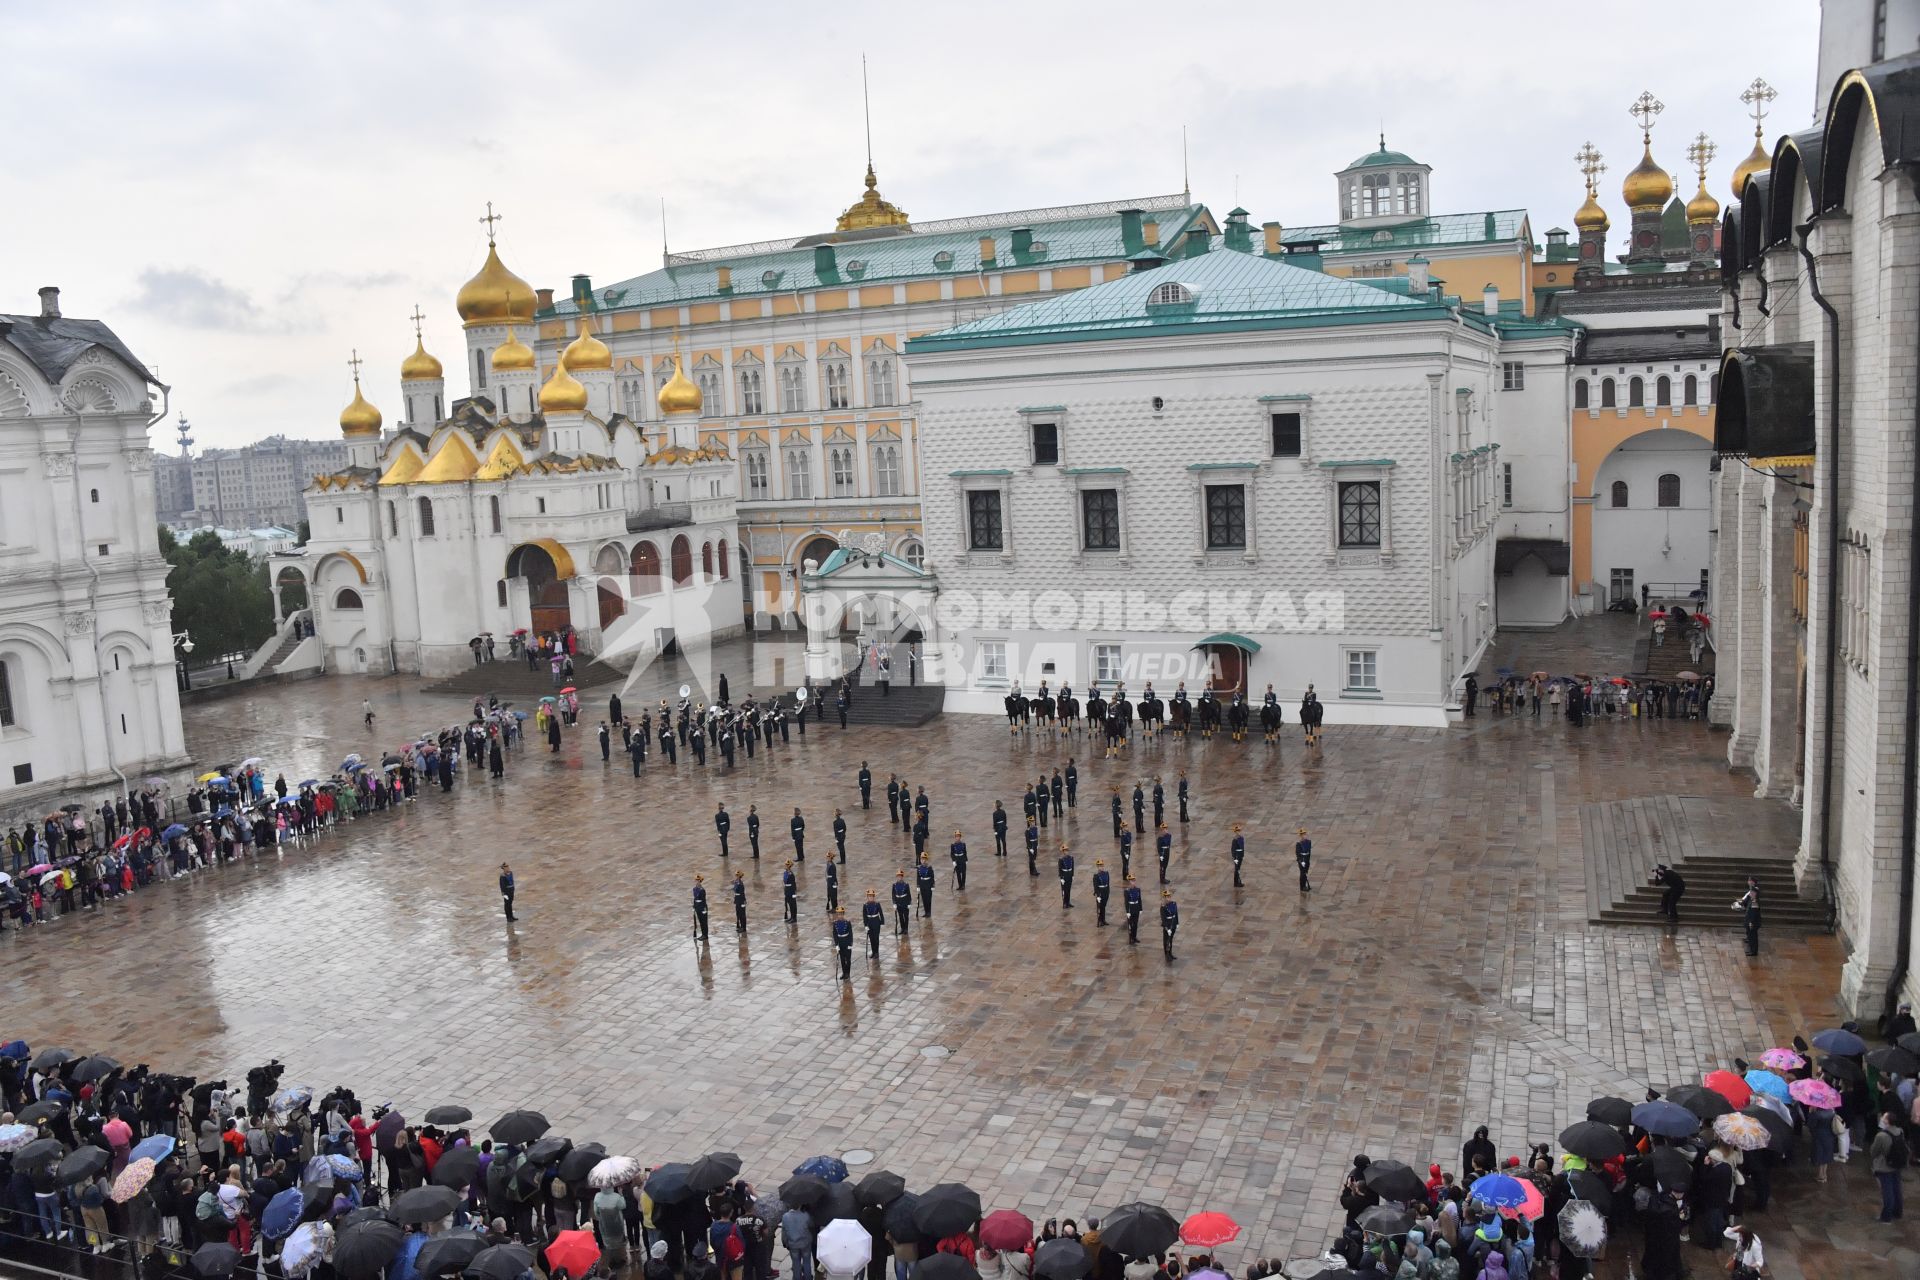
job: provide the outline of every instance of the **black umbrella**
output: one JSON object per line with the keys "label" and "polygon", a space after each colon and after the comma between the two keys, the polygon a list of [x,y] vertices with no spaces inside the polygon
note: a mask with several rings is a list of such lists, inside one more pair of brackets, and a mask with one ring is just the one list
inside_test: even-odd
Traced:
{"label": "black umbrella", "polygon": [[368,1220],[343,1228],[336,1237],[333,1259],[334,1270],[349,1280],[370,1280],[384,1272],[401,1250],[405,1235],[401,1227],[390,1221]]}
{"label": "black umbrella", "polygon": [[557,1135],[550,1135],[533,1142],[526,1149],[528,1164],[544,1166],[556,1162],[566,1155],[572,1148],[571,1140]]}
{"label": "black umbrella", "polygon": [[1920,1031],[1906,1033],[1900,1036],[1896,1042],[1898,1046],[1912,1053],[1920,1054]]}
{"label": "black umbrella", "polygon": [[693,1198],[698,1194],[687,1182],[687,1176],[690,1166],[684,1163],[669,1163],[659,1166],[648,1178],[645,1185],[646,1194],[658,1204],[677,1204]]}
{"label": "black umbrella", "polygon": [[914,1211],[920,1199],[916,1193],[904,1192],[885,1208],[883,1221],[886,1232],[896,1243],[913,1244],[920,1243],[924,1237],[914,1220]]}
{"label": "black umbrella", "polygon": [[1032,1274],[1046,1280],[1080,1280],[1091,1270],[1092,1260],[1078,1240],[1066,1238],[1057,1238],[1042,1244],[1036,1249],[1031,1266]]}
{"label": "black umbrella", "polygon": [[1567,1171],[1566,1176],[1569,1187],[1575,1196],[1592,1204],[1604,1215],[1610,1211],[1612,1200],[1612,1190],[1605,1179],[1589,1170],[1576,1170]]}
{"label": "black umbrella", "polygon": [[1657,1147],[1650,1156],[1649,1162],[1657,1180],[1667,1190],[1689,1190],[1692,1178],[1692,1163],[1681,1150],[1671,1147]]}
{"label": "black umbrella", "polygon": [[22,1108],[15,1116],[17,1122],[27,1124],[37,1124],[53,1120],[65,1112],[65,1106],[57,1100],[45,1099]]}
{"label": "black umbrella", "polygon": [[1162,1207],[1144,1202],[1133,1202],[1121,1206],[1101,1219],[1100,1242],[1105,1247],[1128,1258],[1145,1259],[1163,1253],[1178,1240],[1179,1222]]}
{"label": "black umbrella", "polygon": [[710,1152],[691,1164],[688,1175],[688,1183],[696,1190],[702,1192],[713,1192],[728,1186],[741,1170],[742,1164],[740,1157],[733,1152]]}
{"label": "black umbrella", "polygon": [[980,1280],[978,1272],[958,1254],[936,1253],[916,1262],[909,1273],[911,1280]]}
{"label": "black umbrella", "polygon": [[1686,1085],[1669,1090],[1665,1095],[1666,1100],[1687,1109],[1704,1122],[1709,1123],[1718,1116],[1731,1113],[1735,1108],[1723,1095],[1702,1086]]}
{"label": "black umbrella", "polygon": [[81,1083],[91,1083],[122,1069],[122,1064],[117,1060],[106,1055],[94,1055],[81,1060],[69,1073],[72,1080]]}
{"label": "black umbrella", "polygon": [[461,1232],[442,1235],[429,1240],[415,1257],[415,1273],[430,1280],[437,1277],[455,1275],[465,1270],[486,1247],[485,1237],[468,1232]]}
{"label": "black umbrella", "polygon": [[453,1105],[445,1105],[430,1109],[425,1116],[425,1123],[435,1125],[460,1125],[471,1121],[473,1117],[471,1110],[463,1106]]}
{"label": "black umbrella", "polygon": [[980,1219],[982,1208],[979,1195],[963,1184],[951,1183],[937,1185],[921,1195],[913,1213],[915,1224],[927,1235],[939,1240],[968,1230]]}
{"label": "black umbrella", "polygon": [[1628,1126],[1631,1122],[1632,1103],[1622,1098],[1607,1096],[1593,1099],[1588,1105],[1586,1114],[1589,1120],[1621,1128]]}
{"label": "black umbrella", "polygon": [[1882,1072],[1904,1075],[1920,1074],[1920,1055],[1899,1046],[1886,1046],[1869,1051],[1865,1056],[1866,1062]]}
{"label": "black umbrella", "polygon": [[507,1243],[485,1248],[461,1274],[471,1280],[517,1280],[535,1264],[531,1251],[519,1244]]}
{"label": "black umbrella", "polygon": [[606,1158],[608,1153],[602,1143],[587,1143],[574,1147],[560,1159],[556,1175],[569,1183],[583,1181],[596,1165]]}
{"label": "black umbrella", "polygon": [[876,1170],[862,1177],[855,1187],[856,1197],[860,1204],[873,1207],[883,1207],[890,1204],[906,1191],[903,1177],[886,1170]]}
{"label": "black umbrella", "polygon": [[546,1133],[551,1126],[545,1116],[535,1111],[521,1110],[508,1113],[493,1123],[488,1132],[495,1141],[515,1145],[529,1143]]}
{"label": "black umbrella", "polygon": [[1812,1045],[1828,1053],[1853,1056],[1864,1053],[1866,1049],[1865,1042],[1857,1035],[1843,1028],[1824,1030],[1812,1037]]}
{"label": "black umbrella", "polygon": [[14,1153],[13,1161],[16,1167],[30,1169],[58,1162],[66,1155],[68,1148],[56,1138],[46,1137],[29,1142]]}
{"label": "black umbrella", "polygon": [[406,1126],[406,1120],[403,1114],[396,1110],[390,1110],[379,1119],[374,1128],[374,1139],[376,1148],[382,1150],[393,1149]]}
{"label": "black umbrella", "polygon": [[343,1217],[338,1225],[338,1231],[344,1231],[351,1227],[370,1222],[394,1224],[394,1220],[389,1210],[383,1206],[368,1205],[351,1210]]}
{"label": "black umbrella", "polygon": [[1820,1060],[1819,1068],[1821,1072],[1834,1078],[1851,1083],[1864,1083],[1866,1077],[1862,1065],[1851,1058],[1828,1056]]}
{"label": "black umbrella", "polygon": [[1369,1207],[1358,1215],[1356,1222],[1365,1231],[1384,1236],[1403,1236],[1413,1225],[1412,1215],[1389,1205],[1382,1204]]}
{"label": "black umbrella", "polygon": [[97,1175],[111,1163],[111,1156],[108,1151],[89,1145],[82,1145],[60,1161],[55,1180],[62,1186],[70,1186],[89,1179]]}
{"label": "black umbrella", "polygon": [[334,1193],[331,1182],[326,1184],[308,1184],[302,1187],[303,1204],[300,1220],[306,1222],[314,1221],[326,1216],[331,1210],[334,1197]]}
{"label": "black umbrella", "polygon": [[827,1193],[807,1211],[817,1231],[824,1228],[828,1223],[838,1218],[857,1218],[859,1211],[854,1186],[851,1182],[830,1183]]}
{"label": "black umbrella", "polygon": [[213,1280],[231,1275],[235,1271],[239,1258],[238,1250],[231,1245],[221,1242],[203,1244],[192,1254],[190,1262],[196,1275]]}
{"label": "black umbrella", "polygon": [[30,1065],[33,1071],[50,1072],[74,1060],[79,1056],[72,1051],[64,1048],[50,1048],[41,1051],[32,1058]]}
{"label": "black umbrella", "polygon": [[1408,1201],[1424,1197],[1426,1193],[1425,1182],[1417,1172],[1403,1162],[1382,1158],[1369,1164],[1363,1174],[1365,1183],[1385,1200]]}
{"label": "black umbrella", "polygon": [[808,1175],[794,1175],[779,1186],[779,1197],[792,1208],[808,1209],[826,1196],[828,1184],[818,1178]]}
{"label": "black umbrella", "polygon": [[1759,1121],[1767,1128],[1769,1136],[1769,1149],[1781,1152],[1788,1150],[1793,1143],[1794,1131],[1792,1123],[1767,1107],[1754,1105],[1744,1109],[1739,1113]]}
{"label": "black umbrella", "polygon": [[391,1211],[396,1222],[402,1225],[424,1225],[450,1216],[461,1203],[461,1195],[453,1189],[442,1185],[424,1185],[404,1192],[392,1202]]}
{"label": "black umbrella", "polygon": [[1559,1142],[1563,1149],[1575,1155],[1588,1159],[1602,1162],[1625,1154],[1627,1148],[1625,1140],[1618,1130],[1600,1122],[1588,1120],[1575,1123],[1560,1133]]}
{"label": "black umbrella", "polygon": [[472,1184],[479,1174],[480,1162],[478,1150],[470,1146],[453,1148],[443,1153],[436,1163],[432,1179],[433,1183],[441,1186],[462,1189]]}

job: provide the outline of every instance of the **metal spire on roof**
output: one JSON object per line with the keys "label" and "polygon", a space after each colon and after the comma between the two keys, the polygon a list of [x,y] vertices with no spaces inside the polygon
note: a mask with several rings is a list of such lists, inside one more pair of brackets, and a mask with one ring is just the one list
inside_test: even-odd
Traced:
{"label": "metal spire on roof", "polygon": [[862,61],[863,112],[865,129],[866,155],[869,171],[873,166],[873,154],[871,140],[871,126],[870,95],[866,55],[863,50]]}

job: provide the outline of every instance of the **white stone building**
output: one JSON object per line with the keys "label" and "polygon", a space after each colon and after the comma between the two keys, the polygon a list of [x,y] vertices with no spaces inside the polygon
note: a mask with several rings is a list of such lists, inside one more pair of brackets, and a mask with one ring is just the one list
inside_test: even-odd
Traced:
{"label": "white stone building", "polygon": [[39,315],[0,315],[0,593],[0,811],[99,785],[116,785],[186,761],[177,691],[166,564],[159,551],[147,431],[157,415],[148,390],[158,384],[118,337],[100,321],[63,318],[57,289],[42,289]]}
{"label": "white stone building", "polygon": [[[1494,626],[1494,534],[1500,511],[1501,370],[1523,344],[1548,343],[1547,363],[1563,370],[1575,330],[1503,311],[1493,291],[1465,305],[1406,277],[1363,282],[1323,274],[1315,253],[1263,254],[1238,210],[1220,238],[1187,237],[1171,261],[1143,253],[1133,274],[1069,297],[1037,302],[915,340],[907,350],[922,408],[926,566],[936,575],[949,709],[998,712],[1009,685],[1124,683],[1135,697],[1149,679],[1165,698],[1183,676],[1195,697],[1210,675],[1219,689],[1246,688],[1255,703],[1269,681],[1291,710],[1313,683],[1332,721],[1444,725]],[[1565,433],[1564,406],[1549,427]]]}

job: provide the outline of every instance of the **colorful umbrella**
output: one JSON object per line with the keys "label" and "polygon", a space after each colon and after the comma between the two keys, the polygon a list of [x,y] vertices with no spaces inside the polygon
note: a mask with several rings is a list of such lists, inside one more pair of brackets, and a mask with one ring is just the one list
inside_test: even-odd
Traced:
{"label": "colorful umbrella", "polygon": [[[577,1229],[559,1233],[545,1249],[546,1266],[550,1273],[554,1268],[564,1268],[570,1277],[583,1277],[600,1260],[601,1251],[591,1230]],[[872,1238],[869,1236],[869,1254]]]}
{"label": "colorful umbrella", "polygon": [[589,1185],[600,1189],[620,1187],[633,1182],[643,1170],[640,1163],[632,1158],[623,1156],[613,1156],[599,1161],[588,1174],[587,1181]]}
{"label": "colorful umbrella", "polygon": [[116,1203],[126,1203],[141,1191],[151,1180],[155,1171],[155,1163],[152,1159],[143,1158],[130,1161],[113,1182],[109,1197]]}
{"label": "colorful umbrella", "polygon": [[1750,1088],[1749,1102],[1753,1101],[1752,1094],[1768,1095],[1784,1102],[1790,1099],[1789,1087],[1786,1080],[1772,1071],[1753,1069],[1745,1074],[1744,1081]]}
{"label": "colorful umbrella", "polygon": [[1808,1107],[1830,1110],[1836,1109],[1841,1105],[1842,1097],[1839,1091],[1823,1081],[1810,1079],[1792,1081],[1789,1087],[1790,1097]]}
{"label": "colorful umbrella", "polygon": [[1016,1210],[1002,1209],[987,1215],[982,1221],[979,1232],[980,1243],[997,1251],[1023,1251],[1033,1238],[1033,1224],[1029,1218]]}
{"label": "colorful umbrella", "polygon": [[1607,1239],[1607,1226],[1605,1216],[1590,1203],[1583,1201],[1571,1201],[1564,1207],[1558,1218],[1559,1236],[1564,1247],[1578,1256],[1592,1258],[1603,1248]]}
{"label": "colorful umbrella", "polygon": [[1757,1150],[1767,1146],[1770,1138],[1769,1129],[1760,1121],[1741,1112],[1717,1117],[1712,1126],[1715,1136],[1730,1146],[1743,1151]]}
{"label": "colorful umbrella", "polygon": [[1788,1071],[1800,1069],[1806,1065],[1806,1059],[1799,1053],[1789,1048],[1776,1047],[1769,1049],[1761,1054],[1759,1060],[1762,1066],[1773,1071]]}
{"label": "colorful umbrella", "polygon": [[1211,1249],[1230,1242],[1238,1237],[1241,1229],[1238,1223],[1226,1214],[1214,1211],[1205,1211],[1191,1216],[1181,1224],[1180,1239],[1189,1245]]}
{"label": "colorful umbrella", "polygon": [[0,1125],[0,1153],[11,1153],[36,1140],[39,1131],[35,1125],[10,1123],[5,1125]]}
{"label": "colorful umbrella", "polygon": [[1519,1179],[1503,1174],[1486,1174],[1472,1182],[1469,1188],[1470,1198],[1497,1209],[1518,1208],[1527,1202],[1527,1189],[1530,1184],[1523,1184]]}
{"label": "colorful umbrella", "polygon": [[303,1277],[318,1264],[331,1256],[334,1237],[333,1228],[323,1220],[303,1224],[289,1237],[281,1253],[281,1270],[289,1277]]}
{"label": "colorful umbrella", "polygon": [[203,784],[212,782],[223,777],[217,772],[209,772],[198,776],[196,781]]}
{"label": "colorful umbrella", "polygon": [[1521,1205],[1510,1207],[1500,1207],[1499,1212],[1504,1216],[1510,1218],[1524,1218],[1529,1221],[1535,1221],[1545,1213],[1544,1197],[1536,1184],[1528,1179],[1516,1179],[1521,1185],[1525,1197]]}
{"label": "colorful umbrella", "polygon": [[848,1170],[843,1161],[833,1156],[820,1155],[808,1159],[793,1170],[794,1175],[818,1177],[824,1182],[833,1183],[844,1181],[848,1178]]}

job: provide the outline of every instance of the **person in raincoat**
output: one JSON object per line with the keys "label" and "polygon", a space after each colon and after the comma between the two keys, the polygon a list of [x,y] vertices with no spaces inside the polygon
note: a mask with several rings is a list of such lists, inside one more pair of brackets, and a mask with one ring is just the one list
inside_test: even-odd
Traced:
{"label": "person in raincoat", "polygon": [[591,1209],[593,1222],[599,1233],[604,1261],[609,1268],[618,1268],[627,1262],[627,1238],[625,1220],[626,1201],[619,1191],[611,1187],[600,1189],[592,1200]]}

